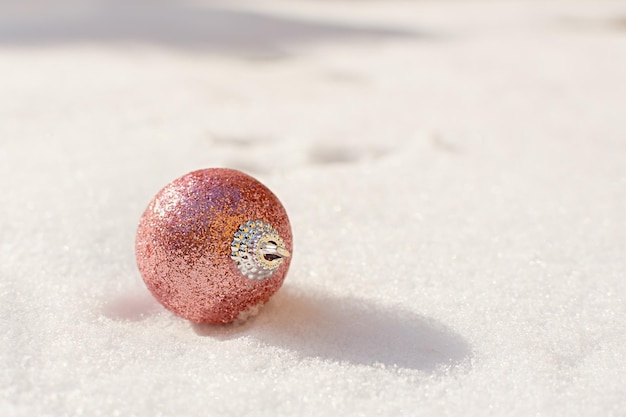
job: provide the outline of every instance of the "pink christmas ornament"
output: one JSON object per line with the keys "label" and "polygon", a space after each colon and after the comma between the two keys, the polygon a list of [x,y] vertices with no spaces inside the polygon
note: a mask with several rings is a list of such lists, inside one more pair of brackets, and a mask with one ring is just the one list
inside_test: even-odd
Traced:
{"label": "pink christmas ornament", "polygon": [[192,172],[166,185],[151,201],[140,220],[136,238],[136,257],[139,270],[148,288],[159,302],[175,314],[197,323],[228,323],[254,314],[282,285],[290,264],[292,247],[292,235],[289,220],[284,208],[276,196],[256,179],[236,170],[215,168]]}

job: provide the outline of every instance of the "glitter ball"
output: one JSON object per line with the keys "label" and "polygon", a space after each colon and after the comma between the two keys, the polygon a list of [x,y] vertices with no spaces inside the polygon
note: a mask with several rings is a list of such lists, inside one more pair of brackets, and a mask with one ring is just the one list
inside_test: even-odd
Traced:
{"label": "glitter ball", "polygon": [[[139,270],[148,288],[159,302],[175,314],[197,323],[227,323],[247,317],[269,299],[282,285],[290,264],[292,248],[292,235],[289,220],[284,208],[276,196],[266,187],[255,179],[237,170],[215,168],[194,171],[166,185],[152,200],[140,220],[136,238],[136,257]],[[252,237],[244,246],[240,242],[244,236]]]}

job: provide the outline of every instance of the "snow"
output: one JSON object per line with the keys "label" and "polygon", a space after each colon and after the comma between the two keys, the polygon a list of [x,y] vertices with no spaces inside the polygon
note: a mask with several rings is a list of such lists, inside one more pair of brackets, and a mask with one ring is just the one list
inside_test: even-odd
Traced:
{"label": "snow", "polygon": [[[0,5],[0,316],[3,332],[0,342],[0,408],[2,416],[336,416],[399,415],[626,416],[626,82],[626,9],[620,1],[281,2],[273,0],[251,2],[110,2],[5,3]],[[134,263],[134,235],[139,217],[156,190],[186,172],[213,165],[237,168],[256,176],[278,195],[290,215],[294,233],[294,258],[284,288],[246,324],[218,327],[193,325],[165,311],[146,290]]]}

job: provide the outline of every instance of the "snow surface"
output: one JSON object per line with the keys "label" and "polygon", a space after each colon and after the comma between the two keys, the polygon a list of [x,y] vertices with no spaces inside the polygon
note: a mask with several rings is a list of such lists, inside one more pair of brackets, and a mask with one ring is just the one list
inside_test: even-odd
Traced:
{"label": "snow surface", "polygon": [[[583,2],[326,1],[188,2],[5,2],[0,4],[0,361],[0,416],[448,416],[626,416],[626,4],[591,0]],[[238,168],[258,177],[280,197],[291,216],[295,241],[294,260],[284,287],[260,313],[244,325],[221,327],[195,326],[166,312],[146,291],[134,262],[134,237],[137,220],[154,193],[170,180],[195,169],[215,166]]]}

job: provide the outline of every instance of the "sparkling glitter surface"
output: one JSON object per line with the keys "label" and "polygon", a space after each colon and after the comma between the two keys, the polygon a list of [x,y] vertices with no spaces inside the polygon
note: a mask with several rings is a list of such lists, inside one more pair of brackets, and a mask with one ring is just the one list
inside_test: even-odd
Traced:
{"label": "sparkling glitter surface", "polygon": [[136,255],[138,267],[147,286],[154,296],[167,308],[176,314],[194,322],[203,323],[227,323],[236,320],[239,314],[266,302],[281,286],[289,267],[290,258],[285,259],[281,266],[270,276],[263,280],[251,280],[243,276],[231,258],[231,242],[240,225],[251,220],[261,219],[273,225],[283,239],[287,250],[293,253],[291,228],[285,209],[277,198],[270,190],[255,179],[237,170],[216,168],[192,172],[172,182],[159,191],[148,206],[139,223],[136,240]]}

